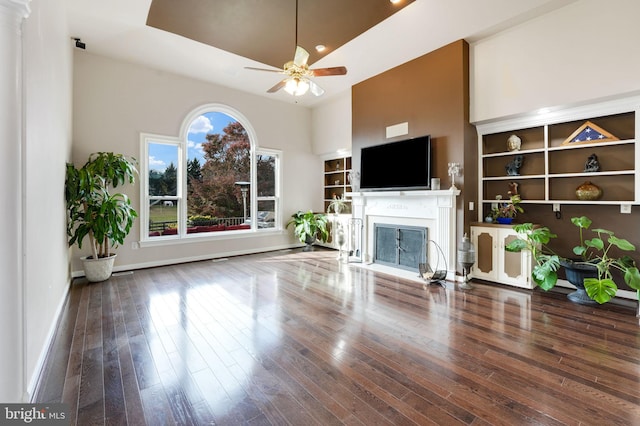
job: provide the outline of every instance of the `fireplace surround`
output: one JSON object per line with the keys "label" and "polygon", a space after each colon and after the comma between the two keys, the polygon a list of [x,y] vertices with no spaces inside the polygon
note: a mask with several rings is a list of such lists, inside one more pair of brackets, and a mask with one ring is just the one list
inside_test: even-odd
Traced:
{"label": "fireplace surround", "polygon": [[[428,239],[434,242],[441,248],[446,260],[448,279],[455,279],[456,263],[456,200],[460,192],[456,187],[446,190],[386,191],[364,192],[353,192],[348,194],[352,199],[352,214],[353,218],[361,219],[363,224],[362,240],[362,260],[368,264],[374,264],[374,245],[375,239],[374,230],[377,225],[385,225],[401,227],[418,227],[427,229]],[[437,264],[438,250],[426,250],[429,264]],[[396,268],[385,265],[391,273]]]}

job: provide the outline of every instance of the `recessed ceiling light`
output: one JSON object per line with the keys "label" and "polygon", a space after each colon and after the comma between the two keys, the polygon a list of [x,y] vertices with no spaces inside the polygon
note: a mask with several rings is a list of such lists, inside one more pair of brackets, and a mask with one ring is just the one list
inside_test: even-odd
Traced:
{"label": "recessed ceiling light", "polygon": [[393,4],[396,4],[401,2],[401,0],[391,0],[389,1]]}
{"label": "recessed ceiling light", "polygon": [[316,44],[315,48],[317,52],[323,52],[326,48],[326,46],[321,44],[317,45]]}

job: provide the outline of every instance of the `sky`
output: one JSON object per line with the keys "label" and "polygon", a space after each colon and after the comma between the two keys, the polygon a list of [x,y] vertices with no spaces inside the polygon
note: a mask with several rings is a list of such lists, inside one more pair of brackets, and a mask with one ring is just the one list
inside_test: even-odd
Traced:
{"label": "sky", "polygon": [[[223,129],[230,123],[238,120],[226,114],[219,112],[210,112],[199,116],[190,124],[187,137],[187,155],[188,159],[198,158],[200,164],[204,164],[204,156],[202,148],[202,143],[206,141],[206,135],[213,133],[223,133]],[[155,170],[162,173],[170,163],[177,165],[178,161],[178,154],[175,146],[153,143],[149,145],[149,166],[150,170]]]}

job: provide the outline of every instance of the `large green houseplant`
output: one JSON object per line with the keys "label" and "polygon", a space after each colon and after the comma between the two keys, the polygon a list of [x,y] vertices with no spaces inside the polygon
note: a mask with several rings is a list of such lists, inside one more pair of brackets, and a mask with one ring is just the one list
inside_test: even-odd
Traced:
{"label": "large green houseplant", "polygon": [[[89,281],[103,281],[111,275],[114,255],[110,249],[122,244],[130,231],[137,214],[126,194],[118,193],[110,193],[111,189],[127,183],[134,184],[137,172],[135,159],[108,152],[99,152],[91,154],[85,164],[78,169],[73,163],[67,163],[66,168],[65,195],[68,214],[67,229],[69,247],[75,244],[82,249],[83,240],[88,237],[92,254],[84,259],[97,264],[97,271],[89,270],[86,262],[84,263],[86,276]],[[102,265],[101,259],[105,259],[106,265]]]}
{"label": "large green houseplant", "polygon": [[[623,252],[635,252],[635,246],[625,239],[617,237],[612,231],[599,228],[590,229],[592,222],[587,216],[572,217],[571,221],[579,230],[579,242],[573,248],[573,252],[577,259],[564,258],[556,254],[547,246],[551,239],[557,237],[548,227],[540,226],[535,226],[531,223],[518,224],[513,227],[520,237],[505,246],[505,250],[517,252],[525,249],[530,250],[535,263],[532,272],[532,278],[537,285],[544,290],[548,290],[554,287],[557,282],[557,271],[562,265],[566,269],[574,267],[592,267],[594,276],[588,276],[583,279],[584,288],[589,298],[601,304],[607,302],[616,295],[617,287],[613,279],[613,271],[617,270],[622,273],[625,283],[636,291],[640,291],[640,274],[635,262],[631,257],[625,254],[619,257],[614,257],[611,251],[614,247]],[[595,234],[591,239],[584,238],[586,229]]]}
{"label": "large green houseplant", "polygon": [[315,213],[311,211],[306,212],[298,211],[292,215],[290,220],[287,222],[286,227],[293,226],[294,228],[294,235],[298,238],[300,242],[307,244],[304,251],[310,251],[313,243],[317,240],[326,243],[329,237],[328,225],[328,218],[326,214],[322,213]]}

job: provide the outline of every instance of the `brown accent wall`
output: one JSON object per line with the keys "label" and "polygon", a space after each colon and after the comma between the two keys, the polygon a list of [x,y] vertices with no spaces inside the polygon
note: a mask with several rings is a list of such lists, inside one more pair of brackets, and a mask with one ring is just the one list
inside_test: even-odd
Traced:
{"label": "brown accent wall", "polygon": [[[469,122],[469,48],[466,41],[460,40],[357,84],[352,89],[352,148],[354,170],[360,170],[360,148],[429,134],[432,138],[434,177],[441,178],[441,188],[448,188],[451,184],[448,174],[448,162],[460,162],[462,176],[456,178],[456,185],[462,191],[458,201],[458,241],[464,232],[469,232],[469,224],[474,218],[474,212],[468,212],[469,202],[477,200],[477,135],[474,127]],[[386,127],[408,121],[409,134],[386,140]]]}

